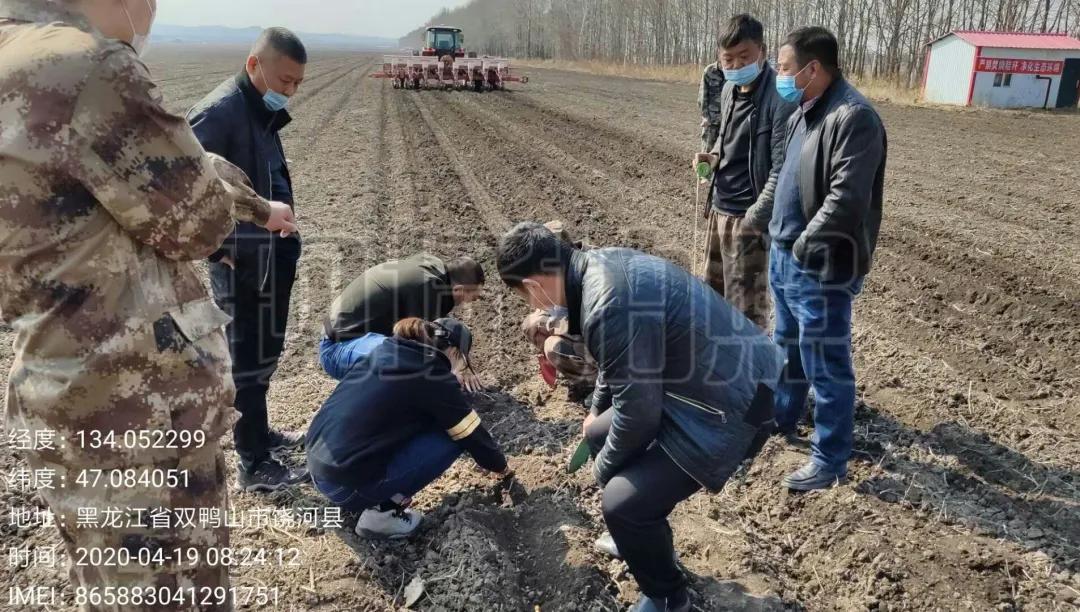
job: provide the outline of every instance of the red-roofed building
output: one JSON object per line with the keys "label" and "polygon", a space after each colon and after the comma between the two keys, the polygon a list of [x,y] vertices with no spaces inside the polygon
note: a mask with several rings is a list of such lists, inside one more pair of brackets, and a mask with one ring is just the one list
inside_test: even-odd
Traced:
{"label": "red-roofed building", "polygon": [[1004,108],[1061,108],[1077,106],[1080,95],[1080,39],[1063,34],[1045,34],[967,31],[957,30],[928,43],[923,79],[923,99],[933,103]]}

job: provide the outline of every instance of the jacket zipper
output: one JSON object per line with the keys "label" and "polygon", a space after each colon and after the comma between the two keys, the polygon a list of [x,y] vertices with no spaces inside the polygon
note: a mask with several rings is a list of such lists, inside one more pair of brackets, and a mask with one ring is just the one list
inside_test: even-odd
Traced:
{"label": "jacket zipper", "polygon": [[674,456],[663,444],[658,442],[661,449],[675,465],[692,479],[706,491],[710,489],[688,470],[680,464],[678,460],[676,460]]}
{"label": "jacket zipper", "polygon": [[727,423],[726,413],[724,411],[716,409],[708,405],[674,393],[672,392],[665,392],[665,395],[689,405],[712,415],[721,417],[723,423]]}
{"label": "jacket zipper", "polygon": [[756,183],[754,169],[754,151],[757,135],[757,124],[759,117],[758,109],[755,108],[752,112],[750,119],[751,129],[751,136],[749,144],[749,161],[748,165],[749,175],[753,191],[757,194],[761,193]]}
{"label": "jacket zipper", "polygon": [[[263,278],[260,284],[260,291],[265,293],[270,276],[274,250],[274,233],[270,231],[270,236],[269,247],[267,251],[266,264],[266,270]],[[272,165],[268,160],[267,164],[268,170],[268,191],[271,201],[273,196],[272,187]]]}

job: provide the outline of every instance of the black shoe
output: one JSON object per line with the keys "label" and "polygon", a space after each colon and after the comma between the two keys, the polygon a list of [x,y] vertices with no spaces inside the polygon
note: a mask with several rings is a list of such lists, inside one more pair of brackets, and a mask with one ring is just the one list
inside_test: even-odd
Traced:
{"label": "black shoe", "polygon": [[281,431],[270,429],[268,436],[269,443],[267,448],[272,452],[293,449],[303,449],[306,439],[306,432]]}
{"label": "black shoe", "polygon": [[291,469],[272,458],[260,462],[249,469],[244,466],[242,461],[238,471],[238,483],[240,488],[247,492],[271,492],[283,489],[298,484],[306,482],[311,478],[308,472],[305,468]]}

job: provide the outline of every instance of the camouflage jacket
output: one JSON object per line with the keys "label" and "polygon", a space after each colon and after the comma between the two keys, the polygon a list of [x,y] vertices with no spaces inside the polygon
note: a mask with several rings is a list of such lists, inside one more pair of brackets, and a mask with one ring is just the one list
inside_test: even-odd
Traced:
{"label": "camouflage jacket", "polygon": [[[202,429],[215,440],[229,425],[233,392],[227,346],[222,329],[228,318],[212,302],[193,262],[213,253],[233,228],[235,219],[266,222],[270,205],[236,182],[226,183],[216,165],[233,173],[237,170],[207,156],[184,119],[167,112],[146,67],[128,45],[104,37],[58,3],[35,0],[0,0],[0,209],[0,317],[15,329],[14,360],[7,387],[6,407],[9,427],[55,430],[69,441],[65,450],[43,452],[39,459],[69,465],[76,461],[107,467],[135,459],[135,455],[76,448],[70,441],[75,430]],[[138,461],[175,460],[175,450],[140,455]]]}
{"label": "camouflage jacket", "polygon": [[725,81],[724,75],[718,64],[714,63],[706,67],[703,74],[699,89],[698,101],[702,118],[709,121],[710,125],[719,126],[721,119],[721,95]]}

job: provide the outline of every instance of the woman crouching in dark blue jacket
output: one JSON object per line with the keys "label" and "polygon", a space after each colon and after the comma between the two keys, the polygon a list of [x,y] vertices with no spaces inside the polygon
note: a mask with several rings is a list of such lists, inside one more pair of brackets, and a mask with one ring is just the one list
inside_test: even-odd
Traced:
{"label": "woman crouching in dark blue jacket", "polygon": [[419,512],[407,508],[412,496],[443,474],[465,450],[484,469],[502,475],[511,474],[505,456],[470,407],[451,368],[451,358],[467,357],[472,336],[462,323],[448,318],[433,323],[412,317],[401,321],[394,327],[394,335],[375,348],[366,359],[357,360],[316,415],[308,431],[308,466],[317,488],[337,506],[362,513],[355,530],[362,537],[405,538],[414,532],[423,518]]}

